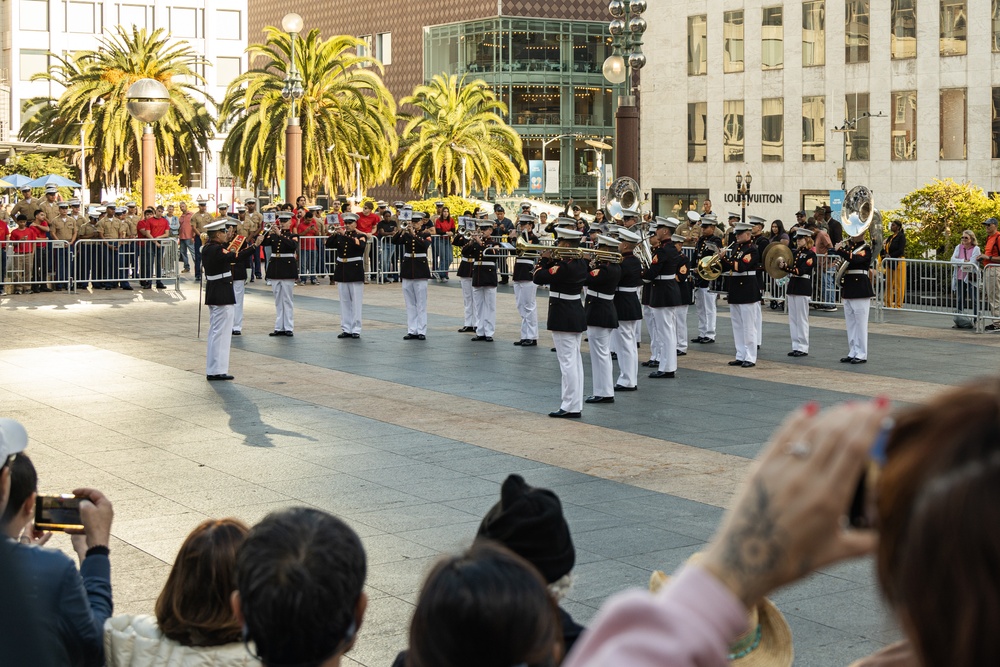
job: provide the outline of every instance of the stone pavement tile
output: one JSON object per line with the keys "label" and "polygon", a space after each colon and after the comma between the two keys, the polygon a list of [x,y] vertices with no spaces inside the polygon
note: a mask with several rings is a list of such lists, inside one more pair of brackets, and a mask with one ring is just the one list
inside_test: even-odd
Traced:
{"label": "stone pavement tile", "polygon": [[634,523],[590,531],[574,535],[574,543],[587,550],[608,558],[620,559],[629,556],[672,548],[684,547],[699,543],[699,540],[658,528],[648,524]]}
{"label": "stone pavement tile", "polygon": [[[565,611],[578,623],[585,626],[589,626],[596,615],[598,610],[597,608],[569,599],[564,599],[559,602],[559,606]],[[572,595],[572,588],[570,592]]]}
{"label": "stone pavement tile", "polygon": [[413,488],[415,480],[419,480],[420,485],[430,482],[456,480],[469,477],[466,473],[454,470],[444,466],[412,461],[406,466],[357,470],[352,472],[353,476],[395,488],[404,489]]}
{"label": "stone pavement tile", "polygon": [[771,600],[782,606],[788,606],[794,603],[812,598],[820,598],[835,593],[840,593],[865,587],[863,584],[817,572],[791,586],[780,589],[770,595]]}
{"label": "stone pavement tile", "polygon": [[648,569],[640,568],[616,560],[606,560],[577,565],[573,571],[574,585],[572,600],[598,607],[608,595],[633,587],[646,588],[651,573]]}
{"label": "stone pavement tile", "polygon": [[189,513],[191,508],[187,507],[172,499],[147,492],[147,495],[128,498],[111,497],[114,509],[114,520],[116,524],[127,521]]}
{"label": "stone pavement tile", "polygon": [[408,490],[418,497],[432,502],[443,502],[468,497],[478,497],[491,494],[498,499],[500,492],[500,484],[492,481],[474,477],[459,477],[450,479],[426,481],[416,485],[411,484]]}
{"label": "stone pavement tile", "polygon": [[337,514],[352,515],[363,511],[401,507],[425,503],[426,499],[405,493],[401,491],[378,485],[368,483],[364,486],[359,486],[354,489],[341,491],[312,499],[310,503],[323,510]]}
{"label": "stone pavement tile", "polygon": [[385,532],[396,533],[413,530],[466,523],[477,518],[468,513],[436,503],[427,503],[370,512],[361,512],[351,516],[352,523],[362,523]]}
{"label": "stone pavement tile", "polygon": [[406,560],[398,561],[373,568],[367,580],[366,585],[391,596],[399,596],[419,591],[432,566],[437,562],[440,556],[435,555],[421,558],[413,558]]}
{"label": "stone pavement tile", "polygon": [[207,514],[192,510],[181,513],[124,520],[120,521],[116,520],[113,524],[113,533],[117,538],[143,549],[144,543],[166,539],[178,539],[182,541],[197,525],[209,517]]}
{"label": "stone pavement tile", "polygon": [[591,506],[584,506],[566,502],[563,499],[562,504],[564,517],[570,527],[571,535],[576,536],[594,530],[601,530],[618,526],[623,524],[621,517],[606,513]]}
{"label": "stone pavement tile", "polygon": [[398,535],[377,535],[364,538],[363,543],[368,557],[368,561],[373,569],[377,566],[386,566],[401,561],[407,561],[413,559],[421,559],[439,555],[439,550],[424,546],[398,536]]}
{"label": "stone pavement tile", "polygon": [[244,451],[221,456],[208,454],[201,455],[197,460],[210,467],[248,482],[258,483],[270,481],[291,480],[325,474],[328,470],[314,463],[284,454],[279,450],[270,448],[258,449],[249,449],[244,446]]}
{"label": "stone pavement tile", "polygon": [[604,479],[592,479],[587,481],[577,483],[553,485],[549,487],[554,491],[566,502],[582,505],[601,504],[609,501],[627,499],[650,494],[647,490]]}
{"label": "stone pavement tile", "polygon": [[707,545],[704,541],[693,540],[687,545],[661,549],[644,553],[621,557],[617,559],[623,563],[645,570],[651,575],[653,571],[659,570],[671,575],[686,562],[693,554],[704,550]]}
{"label": "stone pavement tile", "polygon": [[892,613],[886,605],[882,603],[875,590],[865,587],[821,595],[789,602],[783,607],[787,612],[808,620],[835,628],[853,636],[876,639],[876,634],[893,628]]}
{"label": "stone pavement tile", "polygon": [[[158,597],[170,573],[171,565],[166,563],[160,563],[159,565],[129,572],[129,576],[119,577],[113,577],[112,587],[116,614],[120,613],[118,607],[120,602],[126,604],[132,601],[154,599]],[[113,561],[112,569],[118,565]]]}
{"label": "stone pavement tile", "polygon": [[397,597],[385,597],[370,601],[363,624],[358,633],[358,640],[349,655],[352,659],[367,667],[387,666],[392,664],[398,652],[406,648],[409,624],[413,613],[414,605]]}
{"label": "stone pavement tile", "polygon": [[351,441],[334,439],[327,441],[302,442],[277,447],[283,454],[331,470],[336,470],[335,465],[345,457],[372,454],[378,452],[377,448]]}
{"label": "stone pavement tile", "polygon": [[846,561],[821,569],[820,572],[832,576],[849,580],[868,586],[874,585],[876,578],[876,568],[873,556]]}
{"label": "stone pavement tile", "polygon": [[443,502],[442,505],[465,512],[476,517],[483,517],[496,503],[499,499],[499,494],[489,494],[487,495],[463,498]]}
{"label": "stone pavement tile", "polygon": [[472,519],[461,523],[453,523],[414,530],[394,533],[406,539],[443,553],[457,553],[469,547],[476,535],[481,520],[469,517]]}
{"label": "stone pavement tile", "polygon": [[171,495],[176,501],[199,512],[211,515],[232,511],[236,508],[251,505],[259,505],[263,503],[291,503],[292,499],[284,495],[259,485],[240,481],[217,487],[207,487],[192,491],[182,491]]}

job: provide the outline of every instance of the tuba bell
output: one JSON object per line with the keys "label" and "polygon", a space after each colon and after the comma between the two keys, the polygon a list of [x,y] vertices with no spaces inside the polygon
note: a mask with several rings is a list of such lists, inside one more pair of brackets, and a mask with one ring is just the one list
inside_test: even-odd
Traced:
{"label": "tuba bell", "polygon": [[618,177],[607,190],[605,199],[608,217],[617,222],[621,221],[624,217],[623,212],[627,209],[634,209],[639,202],[640,192],[639,184],[633,179],[629,177]]}
{"label": "tuba bell", "polygon": [[872,192],[867,187],[859,185],[854,187],[846,194],[843,207],[842,220],[843,233],[851,237],[862,236],[871,224],[875,214],[875,210]]}

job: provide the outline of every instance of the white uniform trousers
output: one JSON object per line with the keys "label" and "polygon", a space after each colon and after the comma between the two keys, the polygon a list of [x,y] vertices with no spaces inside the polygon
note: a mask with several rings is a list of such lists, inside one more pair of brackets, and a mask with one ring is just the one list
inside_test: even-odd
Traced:
{"label": "white uniform trousers", "polygon": [[810,297],[806,295],[786,295],[792,350],[808,353],[809,349],[809,307]]}
{"label": "white uniform trousers", "polygon": [[650,339],[650,359],[654,361],[658,361],[659,345],[660,334],[658,324],[653,315],[653,309],[646,305],[642,305],[643,319],[646,323]]}
{"label": "white uniform trousers", "polygon": [[521,340],[538,340],[538,324],[536,302],[537,285],[529,281],[514,281],[513,286],[516,305],[521,319]]}
{"label": "white uniform trousers", "polygon": [[688,305],[673,307],[671,309],[674,321],[674,325],[676,341],[676,350],[680,352],[686,352],[688,348],[688,329],[687,325],[688,311]]}
{"label": "white uniform trousers", "polygon": [[244,307],[245,281],[241,280],[234,280],[233,284],[235,297],[236,301],[234,311],[233,331],[242,331],[243,321],[244,317],[243,313]]}
{"label": "white uniform trousers", "polygon": [[232,337],[234,310],[234,305],[209,305],[210,316],[207,343],[206,375],[214,375],[227,374],[228,370]]}
{"label": "white uniform trousers", "polygon": [[473,296],[472,277],[459,277],[463,297],[464,317],[464,327],[477,327],[478,323],[476,321],[475,316]]}
{"label": "white uniform trousers", "polygon": [[760,301],[748,304],[730,304],[730,312],[736,351],[736,359],[742,361],[748,361],[756,364],[757,352],[757,339],[756,318],[760,311]]}
{"label": "white uniform trousers", "polygon": [[271,283],[275,301],[276,312],[275,331],[293,331],[293,295],[294,279],[272,279]]}
{"label": "white uniform trousers", "polygon": [[350,334],[361,333],[362,319],[362,308],[364,284],[359,282],[338,282],[338,286],[341,314],[341,325],[342,331]]}
{"label": "white uniform trousers", "polygon": [[613,366],[610,354],[610,342],[614,329],[588,326],[587,333],[589,345],[592,373],[593,395],[605,397],[614,396]]}
{"label": "white uniform trousers", "polygon": [[850,349],[848,356],[857,359],[867,360],[868,330],[868,324],[871,299],[866,297],[857,299],[842,299],[845,316],[847,333]]}
{"label": "white uniform trousers", "polygon": [[659,362],[658,370],[668,372],[677,371],[677,347],[676,332],[674,324],[674,318],[670,308],[664,307],[651,308],[652,314],[651,323],[656,322],[658,349],[654,354]]}
{"label": "white uniform trousers", "polygon": [[426,335],[427,325],[427,293],[428,279],[402,279],[402,288],[407,316],[407,333],[414,334]]}
{"label": "white uniform trousers", "polygon": [[619,321],[619,327],[613,331],[612,340],[618,356],[619,374],[617,384],[626,387],[637,387],[638,363],[638,354],[636,343],[641,320],[632,321]]}
{"label": "white uniform trousers", "polygon": [[716,336],[717,306],[716,299],[716,294],[709,292],[709,287],[704,287],[695,289],[695,303],[698,316],[698,336],[714,340]]}
{"label": "white uniform trousers", "polygon": [[473,287],[473,296],[474,316],[476,323],[476,332],[478,336],[485,336],[492,337],[495,331],[496,309],[496,301],[497,287]]}
{"label": "white uniform trousers", "polygon": [[552,336],[561,373],[561,409],[570,412],[582,412],[584,393],[584,374],[582,358],[580,351],[583,333],[559,332],[553,331]]}
{"label": "white uniform trousers", "polygon": [[762,319],[763,301],[758,304],[759,307],[755,310],[755,322],[756,342],[757,346],[762,344]]}

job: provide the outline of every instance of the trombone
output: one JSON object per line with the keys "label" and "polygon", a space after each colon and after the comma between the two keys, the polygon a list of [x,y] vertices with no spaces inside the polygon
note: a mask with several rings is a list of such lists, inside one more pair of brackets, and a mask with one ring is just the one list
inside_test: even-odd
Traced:
{"label": "trombone", "polygon": [[543,252],[548,252],[554,259],[588,259],[594,261],[613,263],[621,263],[623,258],[622,254],[617,252],[595,249],[576,247],[572,248],[529,243],[522,237],[518,237],[516,244],[516,256],[536,258]]}

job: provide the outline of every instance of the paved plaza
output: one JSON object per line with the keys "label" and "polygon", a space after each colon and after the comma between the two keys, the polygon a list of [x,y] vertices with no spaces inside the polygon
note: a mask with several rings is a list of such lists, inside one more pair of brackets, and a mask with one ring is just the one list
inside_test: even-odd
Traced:
{"label": "paved plaza", "polygon": [[[782,313],[766,309],[763,344],[756,369],[731,368],[724,363],[734,357],[728,312],[720,307],[718,343],[692,346],[673,380],[640,379],[640,391],[619,396],[615,405],[585,406],[582,422],[548,419],[559,404],[559,370],[546,331],[535,349],[512,346],[521,337],[511,288],[499,289],[496,343],[474,343],[461,333],[462,293],[456,281],[429,287],[429,328],[427,341],[402,341],[406,319],[399,285],[366,286],[362,339],[339,341],[339,306],[335,286],[295,287],[295,338],[268,337],[275,317],[270,292],[261,281],[248,286],[244,335],[233,340],[232,383],[205,382],[206,309],[198,340],[198,284],[184,281],[182,292],[108,292],[0,297],[0,414],[25,423],[42,493],[57,493],[88,485],[102,489],[116,505],[111,552],[116,613],[150,613],[183,538],[204,518],[234,516],[251,523],[287,505],[311,505],[341,516],[360,534],[368,553],[370,607],[348,664],[387,667],[406,642],[407,627],[423,576],[438,556],[467,546],[507,475],[516,471],[532,485],[553,488],[562,500],[577,550],[574,584],[565,608],[585,624],[608,596],[627,587],[645,586],[653,569],[672,570],[705,545],[755,456],[785,413],[805,401],[834,402],[886,394],[900,402],[918,402],[952,383],[997,370],[998,337],[951,330],[950,318],[896,314],[871,327],[869,364],[851,367],[837,363],[848,347],[841,313],[813,314],[811,356],[790,360],[787,321]],[[797,666],[844,666],[900,635],[879,600],[870,559],[832,567],[772,597],[793,629]],[[540,321],[544,324],[545,298],[539,292]],[[68,549],[68,539],[60,534],[52,543]]]}

